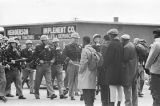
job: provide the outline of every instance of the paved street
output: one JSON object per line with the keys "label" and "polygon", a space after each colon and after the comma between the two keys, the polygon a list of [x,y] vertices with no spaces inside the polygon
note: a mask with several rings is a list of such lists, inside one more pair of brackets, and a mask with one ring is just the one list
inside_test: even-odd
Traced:
{"label": "paved street", "polygon": [[[23,91],[24,92],[24,96],[28,98],[25,100],[18,100],[17,97],[12,98],[8,98],[8,102],[6,103],[4,103],[0,101],[0,106],[84,106],[83,100],[82,102],[81,100],[80,102],[79,97],[78,98],[77,96],[75,101],[71,101],[68,97],[68,99],[59,99],[59,96],[57,99],[51,100],[46,98],[46,89],[41,89],[40,91],[41,97],[40,95],[41,99],[40,100],[36,100],[34,97],[34,95],[30,95],[29,92],[29,90],[25,88]],[[152,101],[149,90],[148,91],[148,86],[145,86],[144,89],[144,96],[143,98],[139,98],[139,106],[150,106],[152,105]],[[96,96],[95,106],[101,106],[100,98],[99,94],[98,96]],[[12,94],[15,94],[15,89],[13,85],[11,86],[13,86],[12,89],[13,89]],[[56,91],[56,94],[58,94],[58,91]],[[123,106],[124,106],[124,101],[122,105]]]}

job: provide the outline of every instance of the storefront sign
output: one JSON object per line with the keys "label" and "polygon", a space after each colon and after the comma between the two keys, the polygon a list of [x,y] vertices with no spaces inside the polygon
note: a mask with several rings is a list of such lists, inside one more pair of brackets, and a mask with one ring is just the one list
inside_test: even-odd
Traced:
{"label": "storefront sign", "polygon": [[43,34],[45,34],[49,36],[49,38],[56,37],[60,38],[61,39],[66,39],[70,38],[70,34],[76,31],[76,26],[74,25],[70,25],[72,26],[59,26],[47,27],[43,28]]}
{"label": "storefront sign", "polygon": [[7,30],[7,34],[8,36],[12,35],[16,36],[17,35],[28,35],[29,33],[28,29],[9,29],[11,30]]}

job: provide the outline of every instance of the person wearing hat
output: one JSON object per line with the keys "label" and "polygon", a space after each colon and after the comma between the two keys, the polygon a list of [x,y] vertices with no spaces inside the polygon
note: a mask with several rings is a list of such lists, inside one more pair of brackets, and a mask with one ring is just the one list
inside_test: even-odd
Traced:
{"label": "person wearing hat", "polygon": [[52,64],[51,69],[52,81],[54,85],[55,78],[55,76],[57,80],[57,84],[58,86],[60,99],[64,99],[68,97],[66,95],[65,97],[64,90],[65,90],[64,83],[64,78],[63,74],[64,76],[63,72],[64,74],[63,68],[64,60],[64,56],[62,55],[62,51],[59,45],[59,39],[57,38],[53,38],[52,42],[54,50],[55,50],[55,62]]}
{"label": "person wearing hat", "polygon": [[131,42],[130,41],[130,35],[126,34],[125,34],[121,36],[121,38],[124,50],[123,53],[123,75],[122,73],[123,81],[122,79],[123,84],[125,99],[125,105],[128,106],[138,106],[138,98],[137,83],[138,77],[137,79],[138,67],[138,58],[136,49],[135,45]]}
{"label": "person wearing hat", "polygon": [[[106,79],[106,70],[102,67],[104,67],[103,63],[101,67],[98,68],[100,68],[98,74],[97,72],[98,76],[97,74],[98,81],[97,81],[99,86],[100,86],[101,93],[99,94],[101,94],[101,98],[102,106],[109,106],[110,97],[109,96],[110,92],[108,83]],[[103,59],[104,57],[104,55],[107,50],[110,43],[110,40],[109,35],[105,34],[103,40],[104,38],[104,41],[101,46],[100,51],[102,55]]]}
{"label": "person wearing hat", "polygon": [[17,60],[20,60],[21,58],[21,54],[19,50],[17,48],[17,42],[12,38],[11,37],[8,41],[8,49],[7,47],[5,54],[6,52],[5,56],[6,54],[5,58],[6,58],[9,70],[6,71],[6,76],[7,82],[6,87],[5,91],[6,89],[6,96],[9,96],[10,90],[10,88],[13,81],[15,83],[17,94],[18,92],[19,99],[27,99],[23,96],[22,89],[22,83],[21,79],[20,70],[19,70],[21,66],[21,62]]}
{"label": "person wearing hat", "polygon": [[54,62],[55,58],[54,50],[49,46],[49,40],[47,35],[43,35],[40,37],[41,43],[42,44],[37,45],[35,48],[35,50],[32,56],[32,61],[35,61],[36,65],[36,69],[35,84],[34,88],[35,92],[33,93],[35,93],[35,97],[36,99],[40,99],[39,89],[40,87],[43,76],[45,77],[47,89],[49,92],[49,97],[51,100],[55,98],[57,98],[57,96],[54,91],[52,86],[51,71],[51,66]]}
{"label": "person wearing hat", "polygon": [[78,33],[76,32],[75,32],[71,34],[71,43],[65,46],[65,47],[63,51],[63,55],[64,55],[66,59],[65,58],[65,63],[69,64],[68,65],[66,75],[68,78],[69,94],[69,95],[71,98],[71,100],[75,100],[74,95],[75,92],[79,90],[77,89],[78,81],[78,74],[79,66],[81,55],[81,47],[78,43],[78,41],[80,37]]}
{"label": "person wearing hat", "polygon": [[146,69],[150,70],[150,74],[151,78],[150,85],[151,94],[153,99],[153,106],[160,106],[160,83],[159,85],[160,79],[160,28],[158,28],[154,30],[153,33],[154,37],[154,41],[152,45],[151,43],[151,47],[148,58],[147,59],[145,66]]}
{"label": "person wearing hat", "polygon": [[[3,48],[1,44],[0,51],[0,100],[4,101],[2,102],[7,102],[7,100],[5,96],[5,90],[7,81],[6,83],[6,77],[4,68],[5,64],[4,65],[5,59],[5,53],[4,55],[5,50]],[[2,42],[1,40],[0,44]]]}
{"label": "person wearing hat", "polygon": [[[107,48],[107,49],[104,54],[104,60],[103,64],[104,66],[104,70],[106,70],[105,77],[106,83],[108,83],[110,90],[110,101],[109,106],[114,106],[115,102],[117,101],[116,99],[117,95],[120,96],[118,102],[118,106],[120,106],[121,96],[116,93],[118,90],[121,90],[122,80],[121,73],[122,75],[122,70],[123,54],[123,48],[122,44],[119,39],[118,36],[118,30],[116,29],[111,29],[107,32],[107,36],[108,35],[110,39],[110,43]],[[121,93],[120,91],[119,94]]]}
{"label": "person wearing hat", "polygon": [[[30,40],[26,40],[25,45],[26,43],[26,48],[22,49],[22,53],[21,51],[22,57],[27,59],[25,65],[26,67],[23,69],[22,74],[22,87],[26,81],[27,85],[29,85],[30,89],[30,94],[34,94],[34,78],[33,80],[35,72],[33,68],[32,70],[29,66],[30,61],[31,63],[31,58],[33,54],[33,52],[34,52],[32,47],[33,45],[32,46],[33,42]],[[28,82],[28,78],[29,76],[29,80]]]}

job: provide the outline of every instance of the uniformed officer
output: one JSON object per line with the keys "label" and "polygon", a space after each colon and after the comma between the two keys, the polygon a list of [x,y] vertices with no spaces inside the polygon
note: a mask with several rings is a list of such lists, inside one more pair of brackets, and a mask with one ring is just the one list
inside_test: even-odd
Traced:
{"label": "uniformed officer", "polygon": [[34,78],[33,80],[35,71],[29,67],[29,63],[31,62],[31,58],[33,54],[32,41],[30,40],[26,40],[25,45],[26,43],[26,48],[22,50],[22,57],[27,58],[26,63],[26,67],[22,72],[22,77],[23,81],[22,82],[22,86],[28,79],[29,76],[29,84],[30,90],[30,94],[34,94]]}
{"label": "uniformed officer", "polygon": [[64,60],[64,56],[62,55],[62,51],[60,47],[59,46],[59,39],[57,38],[53,38],[52,42],[53,44],[54,49],[55,47],[55,61],[51,67],[52,75],[52,79],[54,83],[55,78],[56,76],[59,91],[60,99],[68,98],[66,97],[68,96],[65,96],[63,91],[65,90],[64,85],[64,73],[63,75],[64,71],[63,68]]}
{"label": "uniformed officer", "polygon": [[[0,100],[2,100],[4,102],[8,101],[7,100],[5,97],[5,92],[6,82],[6,78],[4,68],[4,62],[5,60],[3,48],[1,46],[0,51]],[[0,37],[0,41],[1,43],[3,39],[1,38],[3,37]]]}
{"label": "uniformed officer", "polygon": [[39,91],[40,85],[43,77],[44,75],[46,82],[48,92],[49,90],[49,95],[51,99],[53,99],[57,97],[57,94],[56,96],[52,86],[51,75],[51,64],[53,64],[54,60],[54,52],[48,44],[48,36],[46,35],[42,35],[40,39],[42,43],[41,44],[36,46],[35,51],[33,54],[33,59],[39,60],[38,63],[37,67],[36,68],[37,72],[36,70],[35,86],[35,97],[36,99],[40,99],[39,95]]}
{"label": "uniformed officer", "polygon": [[9,65],[9,70],[6,71],[6,77],[7,81],[6,88],[6,93],[10,92],[10,88],[13,81],[15,84],[15,86],[20,100],[21,99],[27,99],[23,96],[22,89],[22,84],[20,72],[19,68],[20,66],[20,62],[19,60],[21,59],[21,55],[19,50],[18,52],[17,46],[17,42],[12,38],[11,37],[8,41],[8,49],[7,47],[5,54],[6,52],[6,57],[5,57],[7,61],[8,67]]}
{"label": "uniformed officer", "polygon": [[78,40],[80,37],[78,33],[75,32],[71,34],[71,43],[65,46],[63,53],[66,57],[66,58],[65,62],[68,63],[67,70],[68,81],[69,91],[69,95],[71,98],[71,100],[75,100],[74,95],[74,94],[77,90],[78,77],[79,63],[81,56],[81,47],[78,43]]}

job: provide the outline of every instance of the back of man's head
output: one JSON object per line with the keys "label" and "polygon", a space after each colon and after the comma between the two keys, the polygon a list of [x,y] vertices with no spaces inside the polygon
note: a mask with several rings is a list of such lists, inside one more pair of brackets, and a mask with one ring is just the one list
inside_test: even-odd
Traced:
{"label": "back of man's head", "polygon": [[154,37],[155,38],[160,38],[160,28],[158,28],[153,31]]}
{"label": "back of man's head", "polygon": [[109,35],[107,33],[105,36],[104,34],[104,39],[105,41],[109,41],[110,39]]}
{"label": "back of man's head", "polygon": [[83,42],[86,44],[90,44],[90,37],[88,36],[84,36],[83,38]]}

